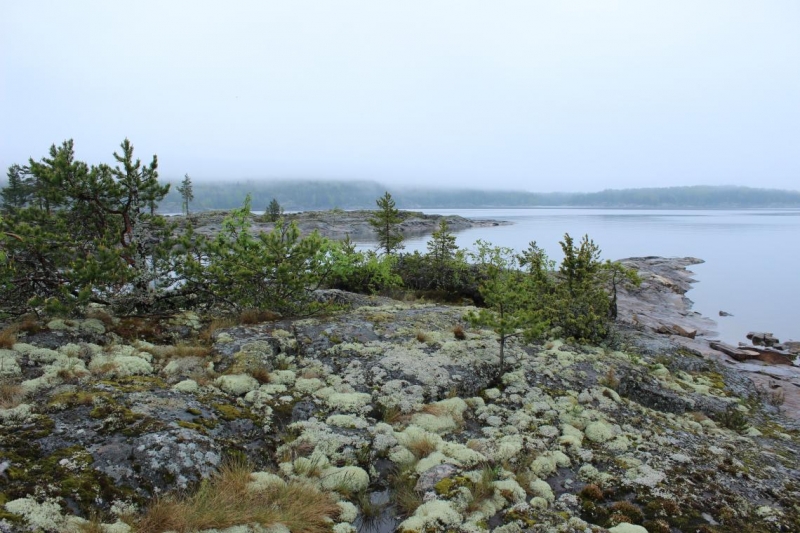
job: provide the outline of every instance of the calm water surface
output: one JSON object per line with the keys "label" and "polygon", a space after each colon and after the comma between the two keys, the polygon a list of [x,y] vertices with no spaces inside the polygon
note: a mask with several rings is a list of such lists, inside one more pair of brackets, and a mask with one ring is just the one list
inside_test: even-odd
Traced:
{"label": "calm water surface", "polygon": [[[800,301],[800,252],[797,247],[800,234],[800,210],[652,210],[542,208],[538,209],[430,209],[423,212],[438,214],[455,214],[469,218],[506,220],[514,223],[508,226],[470,229],[457,234],[457,244],[464,248],[472,248],[475,241],[481,239],[521,251],[533,240],[558,262],[562,256],[559,242],[567,231],[577,241],[586,233],[601,247],[603,259],[617,259],[636,256],[697,257],[706,262],[692,267],[697,282],[687,296],[695,302],[693,309],[718,322],[719,337],[729,342],[746,341],[745,335],[749,330],[770,331],[783,340],[800,339],[798,308]],[[406,240],[406,251],[425,250],[429,236]],[[719,317],[720,310],[732,313],[733,317]]]}

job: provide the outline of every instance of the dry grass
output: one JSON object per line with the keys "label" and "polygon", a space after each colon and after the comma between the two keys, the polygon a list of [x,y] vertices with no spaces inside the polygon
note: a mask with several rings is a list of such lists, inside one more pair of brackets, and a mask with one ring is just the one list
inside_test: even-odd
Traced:
{"label": "dry grass", "polygon": [[628,522],[640,524],[644,519],[644,515],[641,509],[636,505],[628,501],[624,500],[613,503],[608,507],[615,514],[620,514],[626,517]]}
{"label": "dry grass", "polygon": [[710,420],[708,416],[701,412],[697,411],[698,412],[690,412],[689,415],[695,422],[701,423],[706,420]]}
{"label": "dry grass", "polygon": [[23,389],[20,384],[12,381],[0,380],[0,408],[7,409],[13,408],[19,405],[24,397]]}
{"label": "dry grass", "polygon": [[188,357],[197,357],[204,358],[210,355],[211,350],[208,346],[197,344],[180,343],[172,346],[155,346],[151,348],[145,348],[141,350],[149,353],[161,361],[168,361],[172,359]]}
{"label": "dry grass", "polygon": [[408,442],[405,446],[418,460],[428,456],[436,450],[436,442],[431,438],[426,435],[418,439]]}
{"label": "dry grass", "polygon": [[251,376],[257,380],[261,384],[266,384],[270,382],[270,374],[268,370],[264,367],[260,367],[255,369],[250,372]]}
{"label": "dry grass", "polygon": [[472,512],[478,510],[483,502],[494,495],[494,488],[493,483],[498,480],[497,470],[489,465],[484,465],[481,471],[481,478],[476,482],[472,482],[468,483],[468,487],[472,495],[472,499],[467,506],[467,511]]}
{"label": "dry grass", "polygon": [[57,371],[56,375],[61,379],[65,381],[69,381],[87,376],[89,373],[88,371],[75,369],[71,368],[62,368]]}
{"label": "dry grass", "polygon": [[325,373],[323,369],[316,367],[310,367],[302,370],[299,376],[305,379],[320,378],[325,376]]}
{"label": "dry grass", "polygon": [[583,497],[590,500],[595,501],[601,501],[604,497],[604,493],[602,489],[596,484],[588,484],[582,488],[579,494]]}
{"label": "dry grass", "polygon": [[464,329],[461,325],[457,325],[452,329],[455,339],[460,340],[465,340],[466,338],[466,334]]}
{"label": "dry grass", "polygon": [[293,481],[282,487],[274,487],[264,491],[247,491],[247,485],[250,480],[251,469],[243,464],[231,464],[222,468],[217,475],[201,483],[197,490],[189,495],[166,497],[157,499],[137,522],[135,530],[141,533],[152,533],[168,531],[183,533],[213,528],[221,529],[243,524],[259,524],[266,527],[278,523],[284,524],[291,531],[310,533],[330,532],[329,519],[338,516],[339,508],[331,498],[311,485]]}
{"label": "dry grass", "polygon": [[96,366],[91,369],[91,373],[96,376],[104,376],[111,373],[116,371],[120,366],[116,363],[112,361],[111,362],[107,362],[100,365]]}
{"label": "dry grass", "polygon": [[426,343],[430,341],[430,336],[425,332],[421,331],[417,331],[416,334],[416,339],[417,341],[422,343]]}
{"label": "dry grass", "polygon": [[17,333],[23,332],[33,334],[37,333],[43,330],[44,328],[39,319],[33,314],[25,314],[11,327],[15,328]]}
{"label": "dry grass", "polygon": [[96,395],[92,392],[84,390],[75,390],[56,394],[51,398],[49,403],[52,405],[57,404],[62,404],[66,406],[86,406],[93,405]]}
{"label": "dry grass", "polygon": [[620,386],[620,382],[616,375],[615,371],[613,367],[609,367],[606,373],[603,377],[598,380],[599,384],[600,384],[610,389],[615,390]]}
{"label": "dry grass", "polygon": [[484,454],[488,453],[486,447],[478,440],[474,439],[470,439],[466,444],[467,448],[480,453]]}
{"label": "dry grass", "polygon": [[281,315],[268,310],[260,309],[244,309],[239,315],[239,324],[249,325],[281,319]]}
{"label": "dry grass", "polygon": [[432,404],[424,404],[420,410],[421,413],[424,413],[439,417],[440,416],[447,415],[451,414],[451,411],[440,405]]}
{"label": "dry grass", "polygon": [[114,324],[114,320],[112,316],[106,311],[102,309],[98,309],[89,309],[86,313],[86,318],[93,318],[101,321],[105,326],[112,327]]}
{"label": "dry grass", "polygon": [[147,319],[139,317],[126,317],[121,319],[116,323],[109,326],[109,329],[127,341],[140,340],[146,340],[152,342],[157,342],[164,337],[164,331],[163,326],[158,319]]}
{"label": "dry grass", "polygon": [[413,466],[406,466],[392,472],[389,476],[390,489],[392,494],[392,500],[398,511],[403,515],[407,516],[412,514],[423,502],[422,494],[415,490],[416,480]]}
{"label": "dry grass", "polygon": [[213,335],[219,330],[234,327],[238,325],[237,321],[231,318],[221,318],[212,320],[208,325],[208,326],[200,332],[199,339],[206,344],[213,344]]}
{"label": "dry grass", "polygon": [[7,349],[11,349],[17,341],[17,335],[18,329],[16,325],[11,325],[4,328],[0,333],[0,348]]}
{"label": "dry grass", "polygon": [[395,406],[386,407],[380,404],[379,408],[380,414],[382,421],[388,424],[393,425],[400,424],[405,420],[411,418],[404,415],[399,407]]}
{"label": "dry grass", "polygon": [[373,500],[369,491],[365,490],[354,495],[353,500],[359,511],[363,529],[368,530],[376,530],[380,524],[383,514],[388,506],[388,502],[384,503],[375,503]]}

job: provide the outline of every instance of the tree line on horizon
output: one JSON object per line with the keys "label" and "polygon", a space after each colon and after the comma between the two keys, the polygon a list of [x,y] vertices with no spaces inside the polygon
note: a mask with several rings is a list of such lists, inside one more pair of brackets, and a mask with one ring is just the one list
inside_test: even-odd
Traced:
{"label": "tree line on horizon", "polygon": [[[232,209],[240,205],[245,194],[251,194],[254,210],[264,210],[271,200],[277,198],[281,206],[290,211],[325,210],[334,208],[351,209],[370,209],[374,204],[374,199],[386,191],[390,192],[400,209],[453,208],[594,207],[603,208],[662,208],[669,209],[692,208],[753,208],[800,207],[800,192],[796,191],[725,186],[688,186],[659,188],[613,189],[590,193],[546,193],[461,189],[436,189],[388,187],[374,181],[267,181],[242,180],[238,181],[196,181],[193,185],[196,199],[193,203],[195,210]],[[160,204],[163,213],[178,213],[182,211],[182,200],[178,190],[173,188]]]}

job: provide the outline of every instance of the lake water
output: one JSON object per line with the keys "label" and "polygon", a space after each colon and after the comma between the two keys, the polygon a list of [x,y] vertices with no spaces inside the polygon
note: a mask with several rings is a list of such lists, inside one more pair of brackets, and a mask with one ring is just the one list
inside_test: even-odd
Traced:
{"label": "lake water", "polygon": [[[705,263],[691,267],[697,281],[687,296],[694,302],[694,309],[717,322],[719,338],[732,343],[746,341],[745,334],[752,330],[773,332],[781,340],[800,339],[798,308],[800,301],[800,252],[797,247],[800,234],[800,209],[732,210],[658,210],[540,208],[536,209],[428,209],[423,212],[434,214],[454,214],[473,219],[509,220],[513,225],[464,230],[456,234],[458,246],[470,249],[478,238],[521,251],[533,240],[559,263],[562,257],[559,243],[566,231],[577,241],[586,233],[601,248],[603,259],[618,259],[637,256],[692,257],[703,259]],[[426,251],[427,236],[408,239],[405,243],[406,251]],[[719,317],[720,310],[732,313],[732,317]]]}

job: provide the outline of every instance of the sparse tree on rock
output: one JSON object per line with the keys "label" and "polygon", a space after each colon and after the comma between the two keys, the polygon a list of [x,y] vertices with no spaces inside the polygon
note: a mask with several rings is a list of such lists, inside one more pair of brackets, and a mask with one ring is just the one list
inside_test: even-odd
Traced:
{"label": "sparse tree on rock", "polygon": [[177,189],[181,196],[182,200],[182,209],[185,215],[189,215],[189,207],[190,201],[194,200],[192,183],[189,175],[185,174],[184,178],[180,185],[177,188]]}
{"label": "sparse tree on rock", "polygon": [[486,307],[467,314],[467,319],[472,325],[488,327],[498,334],[499,350],[499,377],[505,372],[505,350],[507,342],[510,338],[521,336],[530,339],[541,337],[547,329],[548,323],[543,312],[535,300],[533,291],[529,290],[532,277],[518,269],[517,258],[509,248],[493,246],[481,240],[476,241],[477,251],[472,257],[484,277],[480,290]]}
{"label": "sparse tree on rock", "polygon": [[283,216],[284,212],[283,207],[279,203],[276,198],[273,198],[268,205],[265,214],[267,219],[271,222],[276,222]]}
{"label": "sparse tree on rock", "polygon": [[373,216],[369,219],[369,223],[377,233],[378,250],[383,250],[383,254],[390,255],[403,248],[402,242],[404,238],[399,228],[399,224],[402,220],[391,194],[387,191],[384,195],[376,200],[378,209]]}

